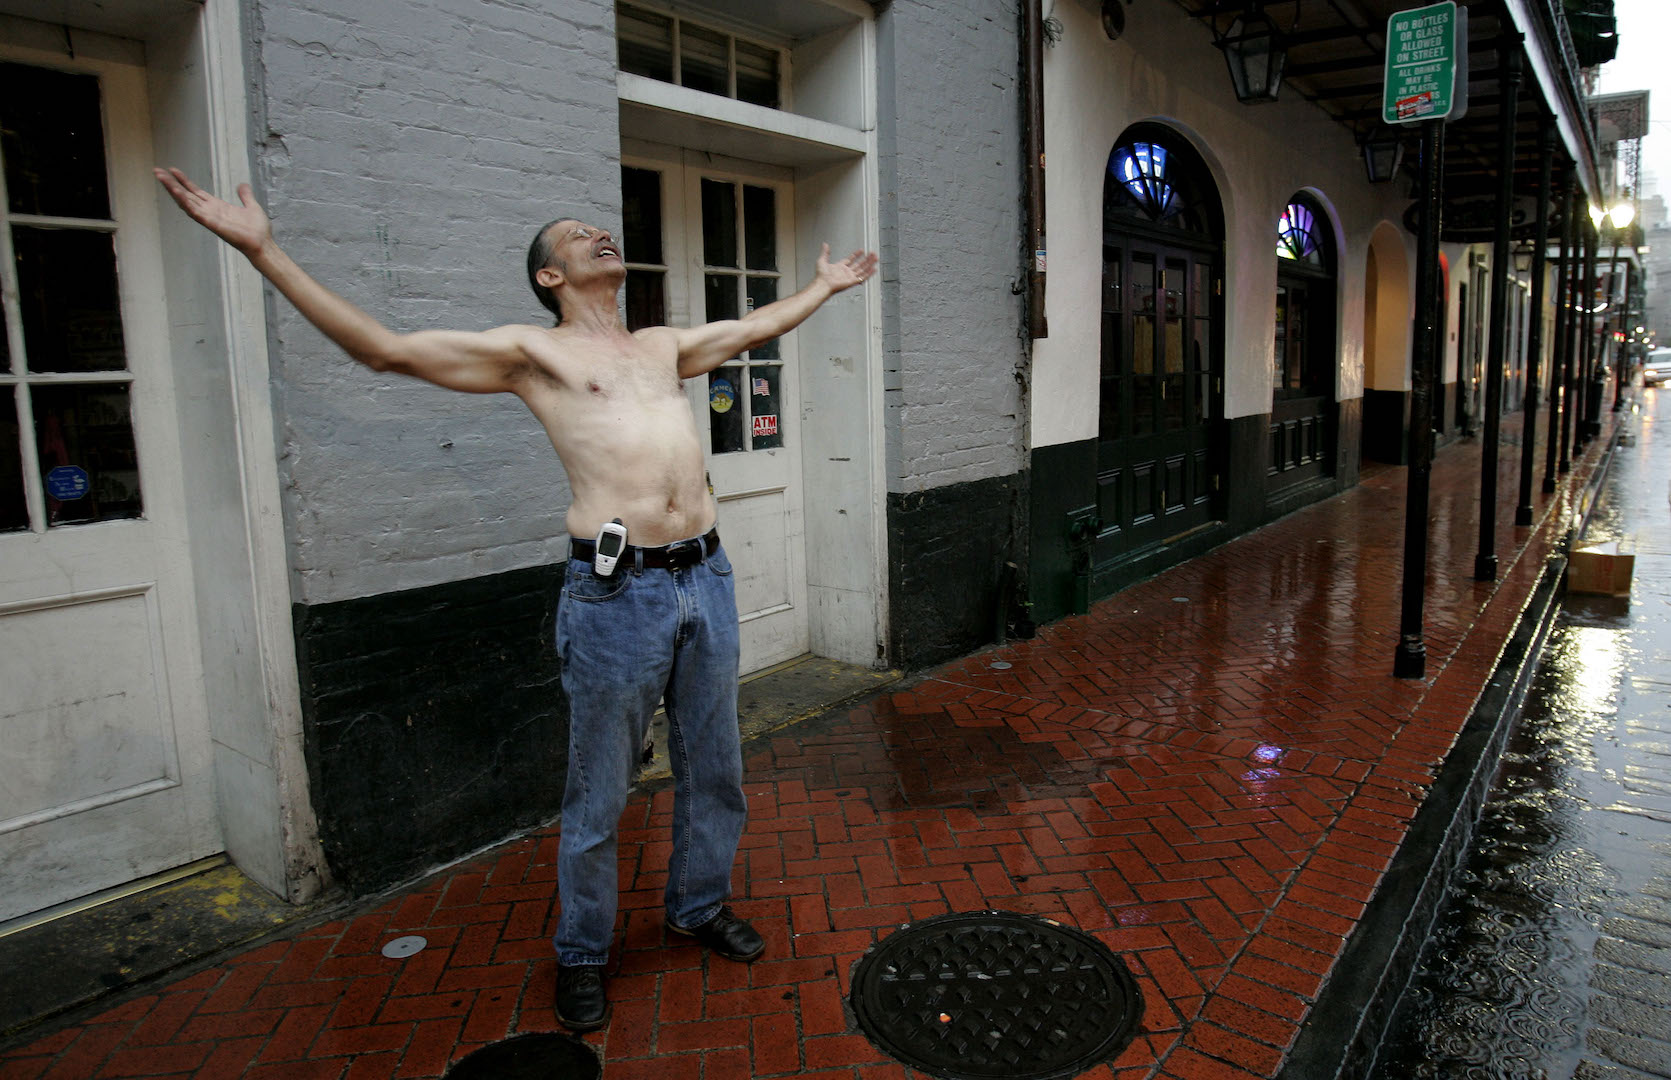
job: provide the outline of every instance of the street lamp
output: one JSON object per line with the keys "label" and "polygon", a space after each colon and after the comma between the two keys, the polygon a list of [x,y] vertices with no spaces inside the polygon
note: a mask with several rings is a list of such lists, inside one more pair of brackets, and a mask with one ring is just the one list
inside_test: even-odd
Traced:
{"label": "street lamp", "polygon": [[1214,42],[1223,51],[1238,101],[1247,104],[1267,103],[1277,101],[1286,60],[1286,49],[1281,32],[1256,3],[1252,9],[1236,16],[1223,36]]}
{"label": "street lamp", "polygon": [[1599,230],[1605,221],[1610,221],[1613,230],[1621,230],[1629,226],[1634,217],[1634,204],[1626,198],[1609,209],[1593,204],[1588,211],[1595,227]]}

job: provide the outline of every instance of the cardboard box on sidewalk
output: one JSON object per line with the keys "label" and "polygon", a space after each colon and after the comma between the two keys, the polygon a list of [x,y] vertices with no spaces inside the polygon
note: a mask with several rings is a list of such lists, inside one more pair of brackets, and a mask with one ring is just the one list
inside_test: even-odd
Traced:
{"label": "cardboard box on sidewalk", "polygon": [[1618,540],[1576,545],[1570,553],[1567,574],[1567,590],[1572,593],[1614,596],[1630,596],[1635,554],[1626,549],[1630,546]]}

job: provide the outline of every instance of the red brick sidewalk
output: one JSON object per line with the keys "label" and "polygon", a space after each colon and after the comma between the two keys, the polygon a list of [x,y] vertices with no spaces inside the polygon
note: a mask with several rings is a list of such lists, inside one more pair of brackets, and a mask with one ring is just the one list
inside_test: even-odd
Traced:
{"label": "red brick sidewalk", "polygon": [[[623,929],[609,986],[615,1012],[608,1028],[587,1038],[606,1060],[605,1080],[794,1076],[870,1080],[910,1076],[856,1032],[843,1005],[849,968],[868,946],[898,924],[941,913],[992,908],[1040,913],[1091,932],[1127,959],[1146,998],[1142,1035],[1097,1077],[1226,1080],[1273,1077],[1486,680],[1599,453],[1599,439],[1554,497],[1538,496],[1538,528],[1512,527],[1519,452],[1503,448],[1498,585],[1473,582],[1480,454],[1474,444],[1446,449],[1434,469],[1427,625],[1428,679],[1411,682],[1390,677],[1399,619],[1405,471],[1373,470],[1354,491],[1286,518],[1041,631],[1037,638],[942,667],[909,688],[780,733],[748,756],[751,820],[736,874],[736,907],[764,932],[769,951],[752,966],[714,960],[663,931],[660,906],[672,793],[635,797],[622,823]],[[0,1056],[0,1080],[150,1076],[334,1078],[436,1077],[458,1056],[510,1033],[553,1030],[555,828],[431,879],[374,909],[253,950]],[[383,958],[381,945],[406,933],[422,933],[429,948],[405,961]]]}

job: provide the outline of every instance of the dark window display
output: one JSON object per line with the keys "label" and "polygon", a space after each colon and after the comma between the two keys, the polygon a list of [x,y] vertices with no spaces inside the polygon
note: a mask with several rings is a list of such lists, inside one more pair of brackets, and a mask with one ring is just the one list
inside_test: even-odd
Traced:
{"label": "dark window display", "polygon": [[745,428],[747,406],[744,400],[741,385],[746,373],[741,365],[725,365],[709,373],[708,400],[710,421],[711,449],[714,454],[730,453],[748,449]]}
{"label": "dark window display", "polygon": [[627,330],[633,331],[652,326],[666,325],[665,283],[665,273],[660,271],[650,271],[628,268],[625,292],[625,319]]}
{"label": "dark window display", "polygon": [[711,267],[738,267],[738,231],[735,184],[703,178],[701,185],[701,197],[705,264]]}
{"label": "dark window display", "polygon": [[0,154],[3,158],[9,208],[12,213],[59,217],[110,219],[99,83],[95,76],[52,71],[18,64],[0,63]]}
{"label": "dark window display", "polygon": [[781,410],[781,390],[782,364],[750,364],[748,368],[750,384],[748,399],[751,425],[751,449],[758,450],[779,448],[784,445]]}
{"label": "dark window display", "polygon": [[663,264],[661,174],[653,170],[630,167],[622,167],[623,228],[621,240],[624,247],[623,257],[632,262],[651,264]]}
{"label": "dark window display", "polygon": [[139,517],[143,509],[128,386],[74,384],[32,387],[37,453],[45,491],[49,526]]}
{"label": "dark window display", "polygon": [[14,226],[12,230],[28,368],[33,373],[62,373],[124,370],[126,365],[117,283],[114,236],[104,231]]}

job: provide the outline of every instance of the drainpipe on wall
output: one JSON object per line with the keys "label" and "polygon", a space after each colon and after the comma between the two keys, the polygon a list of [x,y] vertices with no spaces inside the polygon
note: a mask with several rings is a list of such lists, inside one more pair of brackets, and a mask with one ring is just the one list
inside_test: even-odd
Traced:
{"label": "drainpipe on wall", "polygon": [[1027,316],[1029,337],[1034,339],[1046,338],[1048,334],[1044,303],[1046,265],[1045,162],[1042,71],[1043,61],[1043,25],[1042,0],[1024,0],[1021,33],[1024,107],[1024,193],[1026,201],[1026,222],[1029,247]]}

